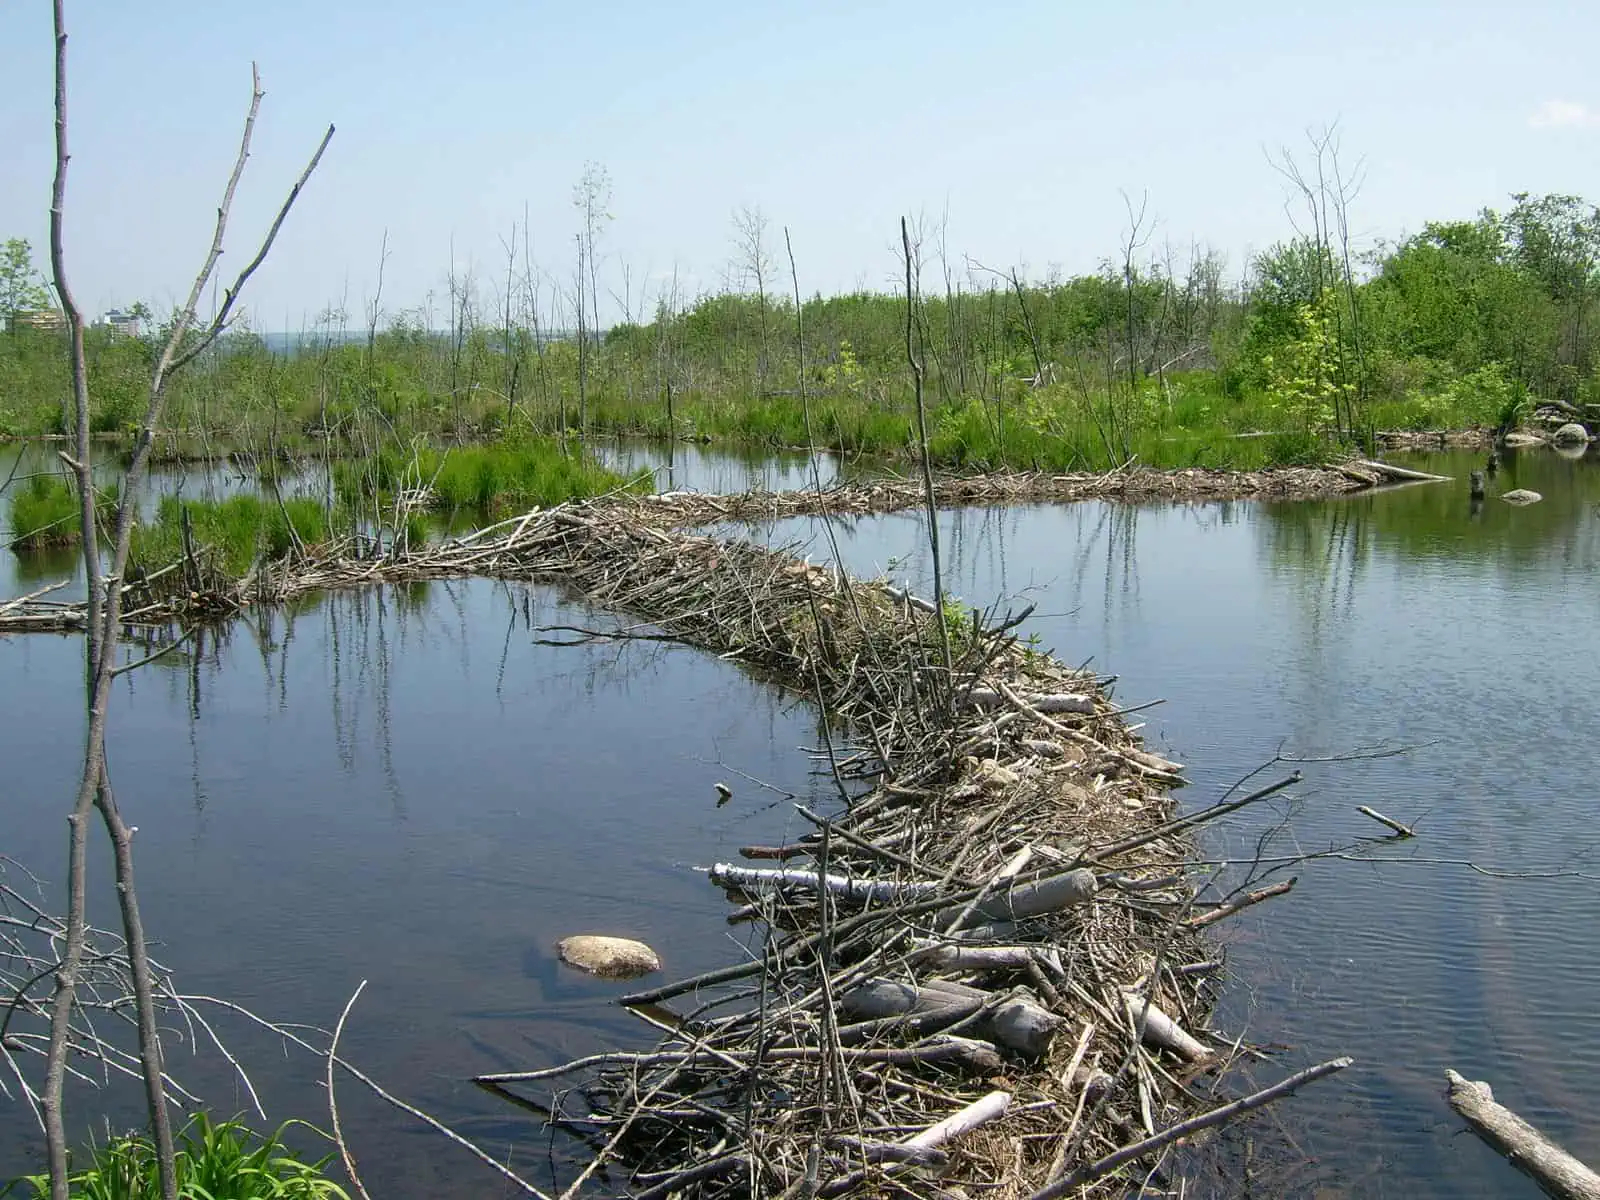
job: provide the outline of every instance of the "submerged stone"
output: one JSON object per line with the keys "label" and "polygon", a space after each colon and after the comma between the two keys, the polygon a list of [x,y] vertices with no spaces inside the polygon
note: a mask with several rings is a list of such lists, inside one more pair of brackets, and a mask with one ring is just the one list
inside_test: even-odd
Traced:
{"label": "submerged stone", "polygon": [[585,972],[604,978],[630,979],[659,970],[661,965],[658,955],[645,943],[631,939],[601,935],[573,935],[558,942],[558,952],[562,961]]}
{"label": "submerged stone", "polygon": [[1541,501],[1543,497],[1540,493],[1526,489],[1516,489],[1502,494],[1500,498],[1504,501],[1513,505],[1522,506],[1530,505]]}

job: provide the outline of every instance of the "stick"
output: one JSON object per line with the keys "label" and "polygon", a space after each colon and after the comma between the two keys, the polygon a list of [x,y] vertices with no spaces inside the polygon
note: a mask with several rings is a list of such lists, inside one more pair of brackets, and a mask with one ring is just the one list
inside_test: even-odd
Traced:
{"label": "stick", "polygon": [[1028,1200],[1058,1200],[1082,1185],[1101,1178],[1125,1164],[1162,1148],[1187,1135],[1223,1124],[1242,1114],[1263,1106],[1290,1094],[1307,1084],[1351,1065],[1354,1059],[1341,1057],[1305,1070],[1256,1093],[1175,1125],[1077,1170],[1033,1194]]}
{"label": "stick", "polygon": [[347,1175],[362,1200],[371,1200],[358,1174],[355,1162],[344,1138],[340,1121],[335,1093],[334,1072],[338,1043],[350,1011],[366,986],[367,980],[362,980],[346,1004],[335,1027],[328,1051],[325,1081],[328,1093],[328,1100],[333,1136]]}
{"label": "stick", "polygon": [[1410,838],[1415,836],[1414,830],[1410,827],[1383,814],[1365,805],[1357,805],[1357,811],[1395,831],[1401,838]]}
{"label": "stick", "polygon": [[1202,928],[1207,926],[1272,897],[1287,893],[1295,886],[1298,876],[1251,892],[1237,900],[1200,914],[1191,917],[1184,923],[1190,928]]}
{"label": "stick", "polygon": [[1447,1067],[1445,1074],[1449,1085],[1446,1094],[1451,1108],[1467,1122],[1475,1134],[1508,1158],[1513,1165],[1531,1177],[1547,1195],[1563,1200],[1600,1200],[1600,1176],[1546,1137],[1530,1124],[1494,1100],[1491,1088],[1486,1082],[1468,1080]]}

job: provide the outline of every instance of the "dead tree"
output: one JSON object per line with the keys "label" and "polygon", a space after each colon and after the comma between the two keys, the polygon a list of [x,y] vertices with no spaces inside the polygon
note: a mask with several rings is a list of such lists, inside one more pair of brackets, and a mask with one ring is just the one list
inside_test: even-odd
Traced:
{"label": "dead tree", "polygon": [[103,571],[99,553],[83,316],[68,282],[64,239],[68,147],[65,0],[54,0],[55,71],[55,163],[50,216],[51,273],[69,329],[75,426],[74,453],[61,455],[76,476],[88,597],[85,656],[88,725],[81,776],[69,823],[68,910],[61,964],[56,972],[42,1109],[45,1118],[52,1200],[68,1199],[67,1144],[62,1097],[87,927],[87,849],[91,809],[99,812],[113,847],[117,890],[134,989],[140,1056],[163,1196],[176,1200],[172,1137],[166,1106],[152,973],[135,890],[131,827],[124,821],[110,785],[104,748],[113,678],[130,667],[116,665],[127,567],[137,500],[171,376],[204,352],[225,330],[244,286],[266,257],[289,212],[334,134],[331,124],[279,210],[255,254],[227,289],[211,320],[201,323],[196,309],[215,272],[238,183],[243,172],[263,94],[258,73],[252,63],[252,93],[239,151],[220,204],[211,245],[151,373],[145,410],[119,495],[110,567]]}

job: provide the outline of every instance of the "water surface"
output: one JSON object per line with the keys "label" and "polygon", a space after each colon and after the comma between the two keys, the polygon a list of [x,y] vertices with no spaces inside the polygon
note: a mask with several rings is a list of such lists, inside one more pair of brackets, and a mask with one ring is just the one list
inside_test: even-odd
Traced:
{"label": "water surface", "polygon": [[[1310,759],[1405,746],[1405,756],[1303,764],[1305,787],[1204,837],[1204,853],[1233,860],[1343,849],[1375,853],[1362,803],[1418,825],[1420,839],[1375,851],[1402,861],[1377,865],[1330,857],[1295,865],[1296,891],[1217,928],[1234,968],[1216,1026],[1279,1050],[1251,1070],[1263,1085],[1304,1064],[1348,1052],[1358,1064],[1263,1118],[1250,1149],[1261,1195],[1536,1196],[1533,1186],[1460,1129],[1442,1099],[1444,1066],[1493,1082],[1498,1096],[1591,1161],[1600,1162],[1600,1130],[1583,1118],[1600,1103],[1600,1010],[1590,968],[1600,915],[1592,742],[1600,717],[1600,663],[1587,637],[1600,613],[1600,468],[1540,451],[1512,455],[1491,489],[1534,488],[1547,498],[1531,508],[1469,503],[1462,454],[1409,459],[1459,481],[1313,503],[1047,507],[948,511],[939,518],[949,590],[971,604],[1036,605],[1026,628],[1065,659],[1116,674],[1122,703],[1167,702],[1140,714],[1153,746],[1187,763],[1197,805],[1280,753]],[[473,1072],[531,1066],[641,1036],[639,1027],[603,1002],[617,990],[556,968],[550,950],[558,936],[587,928],[641,935],[658,946],[674,975],[735,960],[746,952],[718,894],[690,869],[793,830],[785,792],[827,801],[802,749],[817,738],[807,709],[704,655],[658,645],[538,646],[540,624],[608,625],[548,591],[476,581],[342,595],[277,616],[260,614],[121,683],[111,741],[113,773],[138,835],[147,920],[187,988],[236,998],[279,1019],[330,1024],[360,979],[370,983],[347,1032],[349,1052],[389,1086],[519,1157],[544,1153],[529,1121],[464,1083]],[[56,890],[80,730],[77,641],[37,636],[0,642],[0,720],[8,770],[3,850],[44,872]],[[346,1119],[377,1194],[482,1195],[493,1185],[438,1140],[351,1088]],[[852,570],[929,585],[922,519],[909,513],[834,523],[840,556]],[[316,1066],[237,1031],[275,1116],[322,1116]],[[37,1148],[24,1119],[0,1125],[0,1177],[21,1169]],[[817,523],[800,520],[757,531],[825,560],[834,552]],[[183,1062],[223,1109],[244,1103],[210,1066]],[[0,563],[0,594],[28,584],[8,552]],[[1240,1194],[1239,1174],[1189,1194]],[[718,810],[711,783],[733,782],[735,802]]]}
{"label": "water surface", "polygon": [[[1207,855],[1250,861],[1266,834],[1266,857],[1339,849],[1385,831],[1354,811],[1362,803],[1419,826],[1418,840],[1377,850],[1399,862],[1382,865],[1327,859],[1282,868],[1300,878],[1295,892],[1219,927],[1235,973],[1216,1022],[1220,1029],[1286,1048],[1278,1060],[1251,1068],[1262,1086],[1303,1065],[1349,1053],[1357,1066],[1290,1101],[1255,1138],[1286,1129],[1311,1165],[1266,1187],[1262,1194],[1381,1196],[1537,1196],[1538,1190],[1460,1128],[1442,1097],[1444,1067],[1491,1081],[1498,1097],[1590,1161],[1600,1163],[1600,1129],[1586,1117],[1600,1104],[1600,993],[1592,966],[1600,917],[1594,730],[1600,727],[1600,659],[1591,644],[1600,609],[1600,468],[1541,451],[1512,456],[1481,508],[1468,501],[1469,454],[1406,460],[1459,480],[1323,502],[1128,506],[1104,503],[944,512],[939,519],[949,591],[971,604],[1037,605],[1025,627],[1065,659],[1116,674],[1122,703],[1167,702],[1138,715],[1154,747],[1189,765],[1188,802],[1202,804],[1280,753],[1309,759],[1408,746],[1404,757],[1298,764],[1308,778],[1295,803],[1266,805],[1204,840]],[[918,513],[835,524],[840,556],[852,571],[908,580],[925,595],[931,590],[925,528]],[[816,521],[786,521],[766,532],[775,541],[803,540],[815,560],[833,553]],[[1517,509],[1493,497],[1515,486],[1543,492],[1543,503]],[[1481,875],[1469,863],[1516,877]]]}
{"label": "water surface", "polygon": [[[814,808],[830,799],[802,748],[819,740],[809,710],[706,654],[654,643],[545,647],[540,625],[611,628],[611,620],[540,590],[476,580],[347,593],[279,615],[257,613],[193,648],[126,676],[117,689],[108,751],[113,778],[136,839],[145,922],[184,989],[235,1000],[278,1021],[332,1025],[357,983],[369,984],[347,1028],[347,1054],[389,1088],[548,1179],[551,1140],[534,1119],[469,1085],[473,1073],[548,1065],[567,1056],[646,1041],[647,1027],[609,1004],[623,986],[591,981],[554,961],[554,942],[572,932],[604,932],[644,938],[677,976],[740,960],[749,928],[726,925],[726,901],[693,868],[735,856],[737,845],[798,833],[789,794]],[[2,851],[44,875],[53,901],[60,899],[65,830],[81,746],[80,641],[36,635],[0,641],[0,713],[7,781]],[[352,1086],[340,1086],[345,1121],[374,1195],[497,1195],[492,1178],[432,1134]],[[295,1114],[326,1123],[317,1063],[224,1018],[276,1121]],[[227,1113],[247,1104],[213,1057],[192,1062],[180,1033],[170,1069]],[[39,1145],[24,1111],[0,1098],[0,1179],[35,1165]],[[113,1097],[78,1096],[72,1128],[86,1137],[95,1112],[135,1122],[131,1088]],[[116,908],[101,888],[94,916],[113,924]],[[713,783],[730,782],[735,799],[718,808]]]}

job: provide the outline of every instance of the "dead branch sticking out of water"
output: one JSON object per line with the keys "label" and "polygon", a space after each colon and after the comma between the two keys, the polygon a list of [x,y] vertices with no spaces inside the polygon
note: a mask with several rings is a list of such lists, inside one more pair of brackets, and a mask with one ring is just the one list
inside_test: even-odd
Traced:
{"label": "dead branch sticking out of water", "polygon": [[1496,1102],[1489,1084],[1481,1081],[1470,1081],[1451,1069],[1447,1069],[1447,1098],[1450,1105],[1486,1143],[1507,1156],[1513,1165],[1527,1174],[1549,1195],[1560,1200],[1600,1200],[1600,1176],[1549,1139],[1515,1113]]}

